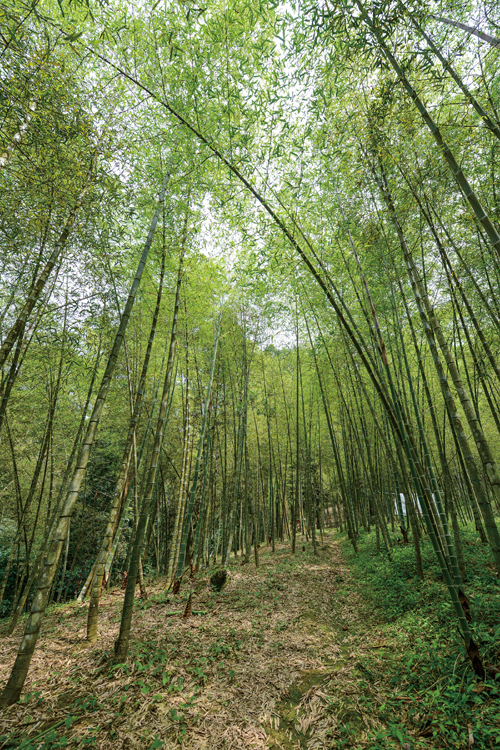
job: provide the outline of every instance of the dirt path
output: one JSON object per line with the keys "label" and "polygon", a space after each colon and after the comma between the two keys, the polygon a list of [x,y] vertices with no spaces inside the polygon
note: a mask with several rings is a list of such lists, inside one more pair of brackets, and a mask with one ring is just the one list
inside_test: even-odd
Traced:
{"label": "dirt path", "polygon": [[[288,545],[278,545],[274,555],[262,549],[260,567],[231,560],[229,581],[221,593],[210,592],[207,574],[194,582],[193,610],[207,613],[184,620],[169,613],[183,610],[188,594],[188,586],[176,597],[164,594],[161,580],[151,587],[149,601],[137,605],[128,665],[112,669],[109,660],[120,619],[121,591],[110,592],[103,601],[99,644],[89,647],[85,641],[86,607],[71,604],[54,608],[46,620],[22,703],[12,707],[1,715],[0,734],[11,739],[0,747],[19,747],[20,738],[33,738],[26,748],[63,748],[65,737],[70,747],[123,748],[225,748],[229,749],[369,747],[364,738],[375,722],[362,696],[375,695],[373,674],[363,665],[363,656],[383,648],[378,630],[370,625],[332,532],[328,533],[316,557],[299,542],[296,557],[291,556]],[[0,675],[7,676],[23,631],[21,625],[13,637],[1,640]]]}

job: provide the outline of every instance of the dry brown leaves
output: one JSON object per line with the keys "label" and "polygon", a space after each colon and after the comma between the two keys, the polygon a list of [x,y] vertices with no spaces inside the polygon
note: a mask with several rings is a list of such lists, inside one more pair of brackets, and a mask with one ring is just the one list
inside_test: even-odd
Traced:
{"label": "dry brown leaves", "polygon": [[[162,740],[164,748],[258,750],[265,748],[333,748],[341,723],[357,721],[360,749],[375,720],[365,715],[359,701],[359,675],[355,665],[363,651],[380,647],[380,633],[365,631],[361,637],[349,631],[360,618],[356,592],[344,593],[350,577],[331,534],[327,534],[328,547],[320,550],[319,558],[299,552],[293,560],[286,545],[277,545],[275,556],[261,548],[262,565],[257,570],[252,563],[241,567],[239,558],[231,563],[229,580],[222,593],[214,593],[198,579],[194,581],[193,611],[206,610],[208,614],[187,618],[165,616],[172,611],[183,611],[190,589],[155,602],[164,593],[165,583],[162,579],[149,584],[150,600],[135,613],[129,665],[111,670],[109,659],[118,630],[123,595],[117,589],[104,595],[99,617],[99,643],[91,646],[85,642],[86,605],[69,604],[55,607],[47,614],[23,695],[32,697],[5,710],[0,718],[0,734],[32,739],[70,716],[75,718],[69,729],[59,723],[56,735],[68,737],[69,747],[78,747],[83,738],[95,737],[92,746],[104,750],[149,749],[155,738]],[[2,639],[0,674],[7,678],[22,635],[22,623],[12,637]],[[339,577],[344,591],[342,601],[338,601]]]}

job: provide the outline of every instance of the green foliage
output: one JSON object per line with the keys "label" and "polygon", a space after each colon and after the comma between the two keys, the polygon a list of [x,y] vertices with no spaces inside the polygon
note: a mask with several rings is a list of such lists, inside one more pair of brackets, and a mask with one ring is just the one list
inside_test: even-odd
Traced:
{"label": "green foliage", "polygon": [[[21,356],[3,430],[0,469],[3,525],[15,528],[27,509],[0,616],[9,612],[22,567],[37,558],[58,496],[63,498],[72,469],[68,463],[79,424],[88,425],[83,409],[93,375],[102,376],[155,197],[166,171],[172,174],[164,212],[117,367],[70,528],[68,553],[53,591],[73,595],[88,574],[106,522],[142,361],[162,255],[166,252],[166,297],[170,299],[180,244],[187,248],[173,406],[160,461],[157,513],[143,570],[164,569],[174,527],[182,471],[189,358],[193,442],[211,407],[212,452],[205,460],[210,508],[205,555],[217,557],[235,528],[234,545],[262,541],[269,531],[274,499],[286,534],[295,495],[318,502],[309,519],[314,529],[321,511],[336,503],[345,523],[348,507],[372,513],[370,496],[385,497],[393,468],[380,443],[379,402],[373,382],[361,366],[360,350],[374,363],[378,356],[359,272],[366,280],[403,401],[408,387],[400,366],[403,346],[413,353],[410,321],[423,331],[400,244],[378,188],[382,172],[416,262],[468,388],[492,454],[499,452],[494,361],[500,346],[498,252],[491,253],[446,166],[382,52],[381,41],[393,48],[405,73],[440,124],[451,149],[495,221],[500,215],[498,180],[499,146],[411,26],[407,6],[351,4],[285,3],[242,0],[196,7],[190,2],[142,4],[55,0],[27,8],[18,1],[0,3],[2,54],[1,118],[0,339],[10,328],[60,239],[86,179],[88,190],[48,284],[19,339]],[[392,565],[363,538],[354,563],[365,581],[367,593],[383,620],[425,629],[461,653],[451,636],[453,617],[431,549],[423,545],[426,581],[420,582],[410,549],[394,548]],[[456,30],[445,29],[416,2],[419,19],[450,53],[466,84],[491,112],[499,111],[498,51],[477,49]],[[489,556],[464,532],[475,631],[487,658],[493,659],[498,636],[498,582],[488,569]],[[136,443],[144,437],[145,459],[133,485],[140,502],[151,447],[146,414],[156,415],[154,395],[161,379],[170,310],[164,298],[145,391],[145,407],[136,426]],[[176,649],[169,642],[154,655],[137,650],[132,664],[119,667],[137,675],[136,688],[144,696],[158,685],[180,693],[184,677],[164,668]],[[254,610],[250,635],[262,643],[266,626],[258,617],[279,607],[279,571],[268,574],[252,596],[222,591],[219,602]],[[432,402],[422,409],[436,417],[457,487],[461,478],[433,363],[418,351],[408,365],[420,385],[425,373]],[[240,643],[236,633],[218,638],[198,662],[184,665],[202,686],[210,670],[225,669]],[[350,320],[344,330],[295,249],[298,241]],[[204,404],[215,312],[226,299],[211,399]],[[130,506],[114,567],[124,566],[134,524]],[[14,543],[13,534],[0,539],[0,576]],[[201,529],[201,499],[193,494],[193,529]],[[430,454],[438,455],[439,430],[432,431],[427,420]],[[247,498],[256,504],[256,527],[249,528]],[[137,611],[167,602],[162,596],[136,605]],[[439,651],[433,658],[441,673],[450,666]],[[436,713],[452,720],[446,695]],[[394,724],[387,736],[402,743],[405,734]],[[463,288],[470,297],[473,315],[459,295]],[[471,9],[450,4],[455,18]],[[44,468],[30,487],[39,456]],[[50,439],[40,455],[50,413]],[[465,674],[466,664],[460,656],[456,673]],[[449,269],[441,255],[442,246],[450,253]],[[481,20],[499,20],[490,8]],[[4,388],[12,353],[1,376]]]}
{"label": "green foliage", "polygon": [[[392,547],[393,564],[389,562],[384,552],[377,556],[375,549],[374,534],[367,535],[361,530],[359,554],[355,555],[351,549],[346,550],[350,561],[362,574],[366,594],[384,619],[389,621],[399,619],[406,614],[415,612],[444,626],[450,625],[451,607],[448,601],[434,552],[429,542],[424,540],[421,550],[425,574],[424,582],[418,579],[413,546],[398,544]],[[460,529],[464,551],[464,561],[467,573],[466,590],[471,601],[473,616],[485,626],[494,626],[500,618],[500,606],[498,600],[500,581],[493,571],[489,547],[478,543],[476,530],[470,525]]]}
{"label": "green foliage", "polygon": [[[500,681],[491,674],[483,684],[477,682],[468,662],[462,640],[456,629],[454,614],[447,601],[446,593],[429,542],[423,543],[422,550],[426,573],[425,581],[421,582],[416,576],[412,545],[393,547],[393,564],[383,555],[376,555],[375,533],[361,535],[359,542],[359,552],[356,556],[346,542],[343,548],[354,571],[357,583],[368,603],[366,615],[374,618],[374,624],[383,625],[385,646],[378,654],[371,654],[363,658],[361,675],[376,674],[381,677],[385,690],[384,703],[375,702],[369,680],[359,701],[367,712],[375,711],[388,729],[370,736],[374,750],[384,750],[394,747],[394,741],[409,741],[408,726],[419,735],[432,743],[432,747],[465,747],[469,741],[469,731],[474,735],[474,747],[487,750],[496,746],[500,740],[498,701],[500,696]],[[468,576],[467,589],[475,622],[472,628],[485,664],[500,664],[500,602],[498,597],[500,582],[487,565],[490,558],[489,550],[476,543],[476,531],[470,527],[462,530]],[[380,657],[383,663],[383,671],[381,675]]]}
{"label": "green foliage", "polygon": [[[7,748],[12,747],[20,748],[18,750],[55,750],[66,747],[82,748],[95,746],[96,739],[95,734],[99,731],[99,727],[92,727],[87,730],[85,734],[69,739],[65,734],[61,735],[60,732],[65,730],[68,731],[81,714],[77,713],[73,714],[69,714],[62,720],[56,722],[52,722],[50,727],[33,737],[23,739],[17,736],[4,737],[0,737],[0,741],[4,743],[3,747]],[[86,708],[83,704],[77,701],[73,706],[77,709]]]}

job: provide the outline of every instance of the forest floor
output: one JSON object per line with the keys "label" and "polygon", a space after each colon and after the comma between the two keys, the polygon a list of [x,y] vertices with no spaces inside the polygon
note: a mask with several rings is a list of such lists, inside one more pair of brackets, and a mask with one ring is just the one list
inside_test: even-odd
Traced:
{"label": "forest floor", "polygon": [[[121,614],[122,591],[114,589],[104,595],[101,605],[98,644],[89,645],[85,640],[87,606],[74,603],[53,606],[47,614],[21,702],[4,711],[0,720],[0,748],[38,749],[83,748],[153,750],[157,748],[272,750],[297,750],[317,748],[466,748],[499,747],[500,715],[482,709],[496,703],[493,686],[484,688],[462,678],[461,692],[474,703],[468,712],[456,713],[454,735],[444,723],[435,693],[443,665],[436,664],[430,687],[419,691],[410,676],[433,655],[403,616],[389,621],[376,614],[373,600],[365,595],[360,570],[354,568],[347,548],[333,532],[326,532],[315,557],[310,543],[297,539],[297,555],[291,556],[289,544],[276,544],[275,554],[268,548],[260,548],[260,567],[237,558],[230,560],[228,581],[222,592],[213,592],[209,584],[210,569],[184,585],[177,597],[165,592],[165,581],[157,578],[148,582],[149,599],[136,601],[132,637],[127,665],[112,666],[111,657]],[[11,638],[2,637],[0,675],[7,677],[22,635],[22,623]],[[186,620],[180,616],[192,589],[194,614]],[[488,730],[479,739],[475,719]]]}

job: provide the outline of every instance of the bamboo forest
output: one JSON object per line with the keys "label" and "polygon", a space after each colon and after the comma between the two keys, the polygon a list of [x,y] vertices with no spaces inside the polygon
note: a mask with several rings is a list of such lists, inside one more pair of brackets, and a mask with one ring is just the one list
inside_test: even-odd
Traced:
{"label": "bamboo forest", "polygon": [[419,749],[491,750],[500,745],[500,5],[489,0],[0,0],[0,749],[196,750]]}

